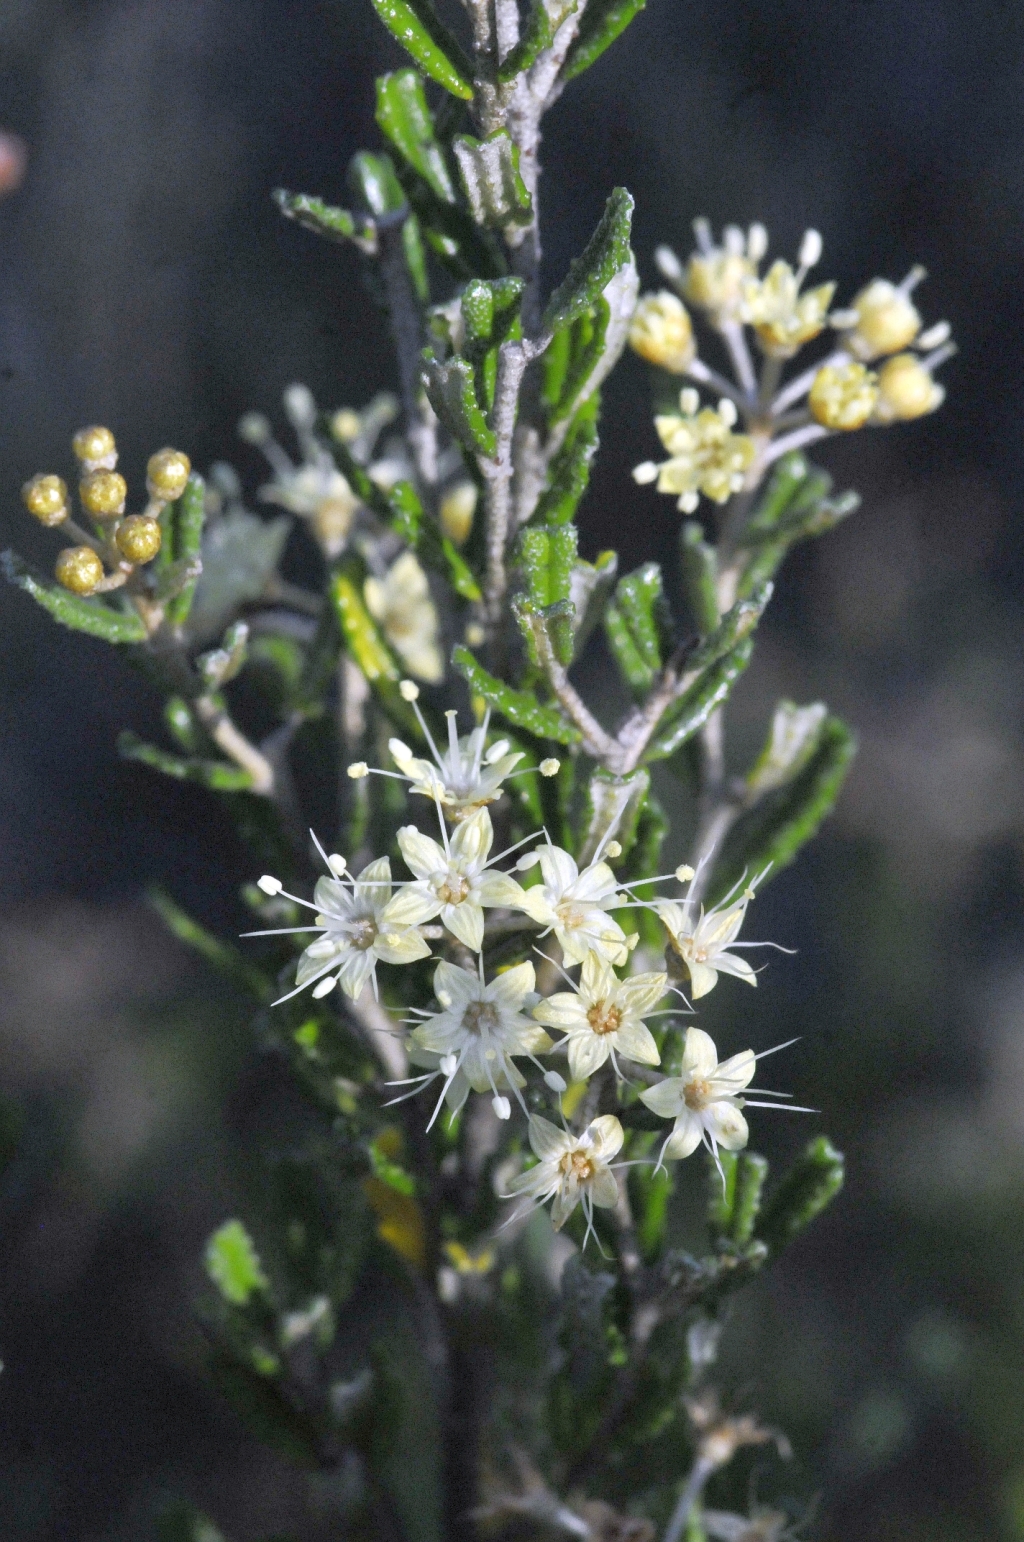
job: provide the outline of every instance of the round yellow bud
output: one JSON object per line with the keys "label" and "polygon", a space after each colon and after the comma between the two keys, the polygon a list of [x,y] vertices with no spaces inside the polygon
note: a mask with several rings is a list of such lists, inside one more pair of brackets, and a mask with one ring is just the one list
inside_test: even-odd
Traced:
{"label": "round yellow bud", "polygon": [[857,314],[857,323],[847,339],[851,351],[864,360],[895,353],[908,347],[921,329],[921,317],[908,295],[887,280],[875,279],[855,297],[851,308]]}
{"label": "round yellow bud", "polygon": [[463,545],[471,533],[478,497],[478,488],[470,480],[458,482],[448,489],[441,498],[439,512],[442,531],[458,546]]}
{"label": "round yellow bud", "polygon": [[684,374],[696,355],[691,319],[681,301],[667,290],[641,297],[634,314],[629,331],[629,345],[644,359],[675,374]]}
{"label": "round yellow bud", "polygon": [[808,402],[812,415],[819,424],[831,430],[850,431],[862,427],[871,416],[878,398],[878,381],[876,376],[859,363],[850,363],[845,365],[825,366],[819,370],[810,389]]}
{"label": "round yellow bud", "polygon": [[910,353],[902,353],[886,361],[878,375],[879,393],[876,415],[882,423],[897,420],[908,421],[934,411],[944,400],[945,392],[915,355]]}
{"label": "round yellow bud", "polygon": [[102,519],[117,516],[123,512],[127,495],[127,485],[124,478],[117,472],[106,470],[97,470],[86,475],[80,483],[79,492],[84,509],[95,518]]}
{"label": "round yellow bud", "polygon": [[90,595],[105,575],[101,559],[89,546],[65,548],[59,555],[55,567],[55,577],[60,584],[73,593],[84,596]]}
{"label": "round yellow bud", "polygon": [[73,437],[72,448],[76,457],[89,470],[100,468],[111,469],[116,465],[117,454],[114,436],[108,428],[100,426],[89,426],[78,431]]}
{"label": "round yellow bud", "polygon": [[124,520],[116,529],[115,542],[122,555],[132,563],[141,564],[150,562],[159,552],[162,539],[161,527],[156,519],[143,515],[133,515]]}
{"label": "round yellow bud", "polygon": [[187,484],[191,471],[191,462],[187,455],[171,448],[166,448],[151,456],[147,465],[147,489],[151,497],[169,502],[181,496]]}
{"label": "round yellow bud", "polygon": [[57,475],[38,474],[24,484],[22,490],[22,497],[28,511],[43,524],[49,527],[57,526],[68,518],[69,512],[67,505],[68,491],[66,483]]}

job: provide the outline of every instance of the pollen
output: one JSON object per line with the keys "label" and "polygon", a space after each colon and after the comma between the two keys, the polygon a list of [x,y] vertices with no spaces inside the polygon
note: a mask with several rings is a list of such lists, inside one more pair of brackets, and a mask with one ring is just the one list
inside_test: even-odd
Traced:
{"label": "pollen", "polygon": [[601,1036],[616,1032],[620,1028],[622,1015],[620,1010],[609,1002],[602,1000],[592,1005],[587,1014],[587,1020],[594,1033]]}
{"label": "pollen", "polygon": [[710,1084],[707,1080],[698,1078],[686,1084],[683,1095],[686,1106],[692,1111],[699,1111],[705,1108],[712,1098],[712,1090]]}
{"label": "pollen", "polygon": [[587,1152],[578,1148],[564,1154],[560,1161],[559,1166],[562,1173],[569,1177],[575,1177],[577,1181],[581,1183],[589,1181],[593,1175],[593,1163]]}

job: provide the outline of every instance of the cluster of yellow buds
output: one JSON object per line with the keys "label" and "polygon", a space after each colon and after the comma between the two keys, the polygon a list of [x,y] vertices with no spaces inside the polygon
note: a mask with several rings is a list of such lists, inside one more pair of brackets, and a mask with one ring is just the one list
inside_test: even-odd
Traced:
{"label": "cluster of yellow buds", "polygon": [[114,436],[108,428],[93,425],[77,432],[71,446],[80,466],[79,501],[93,527],[92,533],[79,527],[72,517],[68,487],[60,476],[39,473],[23,485],[22,496],[27,510],[48,528],[66,527],[80,542],[59,552],[54,575],[63,588],[84,597],[121,587],[138,567],[151,562],[160,551],[162,540],[159,513],[183,493],[192,468],[188,456],[169,447],[151,456],[147,468],[148,505],[141,514],[125,515],[128,485],[116,468],[118,456]]}
{"label": "cluster of yellow buds", "polygon": [[677,296],[663,289],[660,293],[644,295],[636,306],[629,332],[629,342],[634,351],[649,362],[676,374],[686,374],[697,353],[690,316]]}
{"label": "cluster of yellow buds", "polygon": [[680,413],[656,416],[655,426],[662,443],[671,458],[663,463],[646,462],[634,469],[633,477],[640,485],[657,481],[658,491],[677,495],[679,510],[690,514],[698,507],[700,493],[721,505],[744,486],[745,475],[755,458],[755,444],[749,436],[732,432],[739,416],[735,405],[728,397],[720,401],[717,408],[700,408],[699,392],[687,387],[680,394]]}
{"label": "cluster of yellow buds", "polygon": [[768,235],[764,226],[758,223],[752,224],[746,234],[737,226],[726,226],[720,247],[715,245],[709,222],[701,217],[693,223],[698,247],[684,268],[670,248],[662,246],[656,250],[655,259],[662,274],[678,288],[684,299],[705,313],[712,324],[718,328],[744,320],[747,285],[757,278],[758,265],[767,251]]}
{"label": "cluster of yellow buds", "polygon": [[815,230],[807,230],[801,244],[798,269],[794,271],[786,261],[776,260],[763,280],[755,276],[747,279],[743,287],[743,319],[752,325],[763,352],[771,358],[791,359],[805,344],[821,334],[829,320],[828,312],[836,287],[832,281],[801,293],[802,285],[808,271],[820,260],[822,249],[821,235]]}

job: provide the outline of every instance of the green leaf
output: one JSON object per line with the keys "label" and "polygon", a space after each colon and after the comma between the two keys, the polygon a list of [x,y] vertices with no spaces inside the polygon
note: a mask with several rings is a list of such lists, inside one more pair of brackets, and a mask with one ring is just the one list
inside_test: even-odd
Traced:
{"label": "green leaf", "polygon": [[744,1248],[751,1240],[760,1210],[762,1189],[768,1172],[767,1160],[754,1152],[730,1153],[723,1149],[718,1152],[725,1178],[724,1191],[719,1170],[712,1159],[708,1163],[709,1203],[709,1223],[715,1238]]}
{"label": "green leaf", "polygon": [[424,180],[439,199],[447,203],[455,203],[455,193],[443,152],[436,139],[433,120],[425,96],[422,79],[414,69],[404,69],[383,75],[376,81],[377,99],[376,120],[382,131],[408,163]]}
{"label": "green leaf", "polygon": [[481,697],[514,726],[527,731],[542,739],[546,739],[567,745],[578,742],[582,736],[578,729],[564,719],[556,707],[541,705],[532,694],[512,688],[492,675],[481,666],[468,649],[460,645],[453,650],[452,664],[466,681],[472,693]]}
{"label": "green leaf", "polygon": [[381,219],[398,213],[406,207],[406,197],[395,171],[394,165],[389,155],[360,151],[350,159],[347,175],[352,190],[376,219]]}
{"label": "green leaf", "polygon": [[616,603],[612,602],[605,607],[603,619],[606,636],[613,655],[628,685],[638,699],[645,695],[653,682],[654,673],[641,654],[626,620]]}
{"label": "green leaf", "polygon": [[377,232],[373,221],[361,213],[354,214],[346,209],[330,205],[318,196],[296,193],[280,188],[274,190],[273,197],[282,215],[316,234],[341,243],[350,241],[366,254],[374,254],[377,249]]}
{"label": "green leaf", "polygon": [[572,79],[588,69],[618,37],[646,4],[646,0],[591,0],[582,20],[578,34],[568,54],[561,74],[564,79]]}
{"label": "green leaf", "polygon": [[119,735],[117,743],[118,752],[124,759],[138,762],[179,780],[196,782],[212,790],[223,791],[245,791],[252,787],[251,773],[232,763],[192,757],[185,757],[168,752],[142,740],[133,732],[126,730]]}
{"label": "green leaf", "polygon": [[241,606],[262,599],[276,573],[293,524],[290,516],[282,515],[268,521],[239,507],[209,521],[204,532],[201,549],[202,571],[196,584],[188,621],[188,633],[198,643],[220,635]]}
{"label": "green leaf", "polygon": [[407,51],[427,76],[455,96],[467,101],[473,98],[472,67],[459,44],[440,20],[429,0],[372,0],[375,12],[386,28]]}
{"label": "green leaf", "polygon": [[772,583],[765,583],[748,598],[737,601],[726,614],[719,625],[700,645],[687,660],[687,673],[705,669],[733,650],[755,630],[773,593]]}
{"label": "green leaf", "polygon": [[535,521],[556,525],[567,524],[573,519],[589,482],[591,465],[599,445],[596,423],[592,415],[585,411],[577,416],[560,450],[552,462],[547,475],[545,487],[538,500],[533,517]]}
{"label": "green leaf", "polygon": [[421,306],[429,305],[430,299],[430,290],[425,253],[418,219],[415,214],[410,212],[402,223],[401,230],[401,241],[403,253],[416,298]]}
{"label": "green leaf", "polygon": [[683,523],[680,533],[680,563],[683,586],[694,622],[702,637],[712,634],[720,624],[716,587],[717,567],[716,551],[703,539],[703,530],[698,521],[687,520]]}
{"label": "green leaf", "polygon": [[599,849],[611,834],[623,848],[623,855],[627,855],[635,841],[639,816],[650,789],[650,773],[642,768],[621,778],[599,770],[589,782],[585,833],[579,855],[579,866],[584,866],[593,860]]}
{"label": "green leaf", "polygon": [[455,439],[470,453],[493,456],[497,440],[477,400],[474,368],[468,360],[459,356],[442,363],[427,349],[423,356],[423,380],[428,399],[438,417]]}
{"label": "green leaf", "polygon": [[[193,471],[180,498],[164,512],[173,533],[173,555],[175,560],[188,562],[201,557],[202,540],[206,516],[204,480]],[[182,626],[188,621],[198,581],[198,575],[183,586],[178,594],[167,602],[165,610],[168,621],[175,626]]]}
{"label": "green leaf", "polygon": [[239,620],[226,630],[219,647],[200,655],[196,661],[196,667],[208,688],[217,689],[237,676],[248,658],[249,625]]}
{"label": "green leaf", "polygon": [[827,715],[827,707],[822,702],[800,707],[789,701],[782,701],[776,707],[766,744],[746,777],[748,796],[755,798],[777,791],[799,774],[819,746]]}
{"label": "green leaf", "polygon": [[786,1174],[756,1221],[755,1236],[768,1247],[770,1256],[775,1256],[809,1226],[812,1222],[838,1194],[844,1183],[844,1159],[825,1136],[819,1136],[809,1143],[802,1154]]}
{"label": "green leaf", "polygon": [[274,993],[270,984],[261,971],[247,961],[236,948],[211,933],[185,911],[161,888],[153,888],[147,894],[147,900],[176,938],[197,953],[218,972],[261,1002],[267,1002]]}
{"label": "green leaf", "polygon": [[575,650],[577,654],[581,652],[593,629],[603,617],[604,611],[617,574],[617,554],[610,550],[599,554],[594,564],[577,560],[570,581],[570,598],[574,607]]}
{"label": "green leaf", "polygon": [[556,333],[545,359],[555,345],[560,345],[545,371],[543,398],[548,408],[548,420],[551,425],[557,424],[571,415],[585,387],[592,376],[605,350],[611,311],[608,301],[601,295],[590,310]]}
{"label": "green leaf", "polygon": [[519,171],[519,149],[505,129],[498,129],[481,141],[467,135],[455,136],[452,145],[464,191],[474,219],[480,226],[500,230],[513,226],[529,224],[533,217],[532,200]]}
{"label": "green leaf", "polygon": [[499,67],[498,78],[501,83],[509,83],[519,74],[531,67],[542,51],[550,47],[558,30],[567,19],[576,12],[578,0],[552,0],[550,6],[543,0],[533,0],[519,42],[512,48]]}
{"label": "green leaf", "polygon": [[246,1306],[254,1292],[264,1296],[269,1290],[269,1283],[264,1273],[254,1243],[242,1222],[235,1218],[224,1223],[208,1240],[204,1257],[206,1273],[225,1301],[235,1306]]}
{"label": "green leaf", "polygon": [[703,671],[662,720],[660,730],[652,740],[644,756],[645,763],[674,756],[704,725],[713,711],[727,699],[736,681],[749,664],[753,649],[752,639],[747,638],[732,651]]}
{"label": "green leaf", "polygon": [[545,331],[553,332],[570,324],[596,305],[604,289],[621,270],[632,264],[632,257],[629,244],[634,200],[624,188],[617,188],[610,195],[602,218],[582,255],[571,264],[569,274],[552,296],[544,313],[543,326]]}
{"label": "green leaf", "polygon": [[645,665],[654,673],[662,668],[664,645],[671,640],[672,622],[664,596],[661,568],[657,563],[649,562],[621,579],[616,589],[615,604],[629,628],[632,639]]}
{"label": "green leaf", "polygon": [[856,742],[849,728],[837,717],[826,717],[815,750],[798,775],[775,794],[765,798],[738,821],[726,841],[714,875],[712,898],[723,894],[746,871],[756,874],[769,869],[772,877],[792,861],[813,836],[835,804],[855,754]]}
{"label": "green leaf", "polygon": [[536,667],[546,657],[548,649],[557,661],[567,667],[572,662],[574,609],[571,600],[562,599],[542,608],[535,606],[526,596],[518,595],[512,601],[513,612],[526,642],[530,660]]}
{"label": "green leaf", "polygon": [[136,611],[114,610],[98,598],[81,597],[33,573],[16,553],[9,550],[0,554],[0,564],[7,580],[28,594],[60,624],[114,644],[137,644],[145,641],[148,635],[145,626]]}
{"label": "green leaf", "polygon": [[399,693],[398,682],[403,672],[366,607],[362,596],[362,567],[354,561],[349,561],[331,578],[330,597],[341,631],[346,650],[357,664],[391,718],[418,741],[423,737],[415,715]]}

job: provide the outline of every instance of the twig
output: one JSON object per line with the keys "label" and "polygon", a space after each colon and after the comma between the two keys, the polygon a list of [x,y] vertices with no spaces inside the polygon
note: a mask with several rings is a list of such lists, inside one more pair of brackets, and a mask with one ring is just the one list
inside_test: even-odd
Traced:
{"label": "twig", "polygon": [[679,1542],[687,1525],[694,1506],[698,1501],[705,1485],[715,1469],[717,1464],[706,1458],[698,1458],[687,1479],[665,1531],[662,1542]]}
{"label": "twig", "polygon": [[194,698],[193,705],[196,715],[218,747],[238,765],[250,773],[252,780],[251,791],[261,796],[273,796],[275,789],[275,776],[270,762],[240,731],[224,709],[211,696],[203,694]]}
{"label": "twig", "polygon": [[504,343],[499,350],[492,421],[497,443],[493,456],[478,456],[478,464],[486,483],[485,499],[487,560],[485,604],[487,618],[493,634],[501,618],[503,601],[508,585],[506,550],[511,527],[513,462],[512,448],[520,387],[527,367],[547,346],[550,336],[534,341],[512,341]]}

